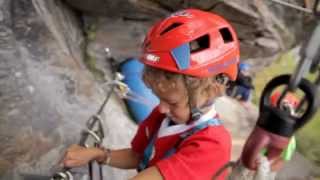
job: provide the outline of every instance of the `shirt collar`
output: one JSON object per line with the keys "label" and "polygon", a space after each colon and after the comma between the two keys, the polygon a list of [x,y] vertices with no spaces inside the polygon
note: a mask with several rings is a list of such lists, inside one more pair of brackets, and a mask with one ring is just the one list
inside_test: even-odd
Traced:
{"label": "shirt collar", "polygon": [[199,124],[209,120],[217,116],[217,113],[213,104],[210,109],[197,120],[189,124],[183,124],[169,125],[171,120],[167,117],[163,120],[160,126],[157,137],[159,137],[158,138],[172,135],[179,134],[188,130],[198,125]]}

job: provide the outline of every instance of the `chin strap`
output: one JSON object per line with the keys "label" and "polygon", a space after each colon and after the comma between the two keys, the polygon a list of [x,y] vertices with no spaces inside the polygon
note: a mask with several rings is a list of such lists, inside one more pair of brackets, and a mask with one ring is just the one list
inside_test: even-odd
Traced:
{"label": "chin strap", "polygon": [[192,108],[191,111],[191,120],[194,121],[198,120],[201,116],[213,108],[214,104],[214,101],[212,100],[210,101],[209,101],[205,104],[198,108]]}
{"label": "chin strap", "polygon": [[[214,103],[214,100],[208,100],[205,104],[200,106],[201,107],[193,107],[196,105],[193,105],[190,101],[190,97],[192,97],[192,93],[190,91],[188,87],[189,87],[189,81],[187,79],[188,77],[184,75],[183,78],[184,83],[187,93],[188,102],[189,108],[191,112],[190,116],[190,120],[186,123],[188,124],[197,120],[205,113],[209,110],[210,110]],[[222,82],[218,81],[220,83],[224,84],[225,81]]]}

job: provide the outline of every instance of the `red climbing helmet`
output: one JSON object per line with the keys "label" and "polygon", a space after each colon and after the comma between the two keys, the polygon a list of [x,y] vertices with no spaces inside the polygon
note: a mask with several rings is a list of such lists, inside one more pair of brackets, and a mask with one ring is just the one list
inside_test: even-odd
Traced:
{"label": "red climbing helmet", "polygon": [[144,40],[142,57],[140,58],[143,63],[155,67],[174,72],[197,77],[207,77],[224,73],[232,80],[236,79],[239,60],[239,43],[235,32],[229,23],[221,17],[212,13],[194,9],[188,9],[186,10],[182,10],[175,13],[155,24],[148,33]]}

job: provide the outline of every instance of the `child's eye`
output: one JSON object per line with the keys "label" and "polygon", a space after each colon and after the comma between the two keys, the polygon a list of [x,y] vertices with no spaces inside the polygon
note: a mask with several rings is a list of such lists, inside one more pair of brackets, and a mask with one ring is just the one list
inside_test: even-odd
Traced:
{"label": "child's eye", "polygon": [[176,107],[180,104],[176,102],[177,103],[169,103],[169,105],[173,107]]}

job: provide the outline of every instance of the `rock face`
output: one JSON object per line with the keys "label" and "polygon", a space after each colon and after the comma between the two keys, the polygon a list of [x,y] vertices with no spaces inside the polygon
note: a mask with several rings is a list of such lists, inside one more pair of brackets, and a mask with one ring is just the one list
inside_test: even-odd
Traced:
{"label": "rock face", "polygon": [[220,116],[222,121],[225,126],[230,132],[232,136],[232,155],[231,160],[236,161],[240,157],[243,146],[247,138],[255,125],[256,121],[258,117],[258,110],[256,106],[250,103],[244,105],[240,104],[237,100],[224,96],[216,100],[216,109]]}
{"label": "rock face", "polygon": [[[0,0],[0,7],[0,93],[0,178],[5,180],[12,179],[17,180],[22,179],[27,174],[50,175],[58,169],[56,165],[68,145],[79,142],[80,132],[84,127],[86,120],[97,111],[105,96],[105,92],[94,80],[93,76],[85,67],[82,60],[83,56],[81,45],[83,41],[83,34],[79,20],[71,10],[59,1],[49,1],[35,0],[31,1],[17,0]],[[102,116],[106,122],[105,130],[107,137],[104,141],[113,148],[128,146],[136,127],[122,110],[120,102],[116,97],[112,97],[109,102]],[[124,179],[128,177],[128,172],[105,168],[106,173],[110,179]],[[114,131],[119,129],[126,129],[123,131]]]}
{"label": "rock face", "polygon": [[[161,17],[163,17],[174,11],[186,8],[198,8],[214,12],[223,16],[230,21],[237,31],[241,44],[241,51],[242,59],[253,58],[269,57],[275,54],[281,50],[285,50],[291,47],[298,41],[304,38],[306,34],[303,30],[307,27],[304,20],[307,15],[299,11],[278,4],[271,1],[253,0],[254,1],[238,0],[229,1],[211,0],[185,1],[177,0],[135,0],[137,1],[127,0],[116,1],[108,0],[66,0],[71,6],[87,14],[121,18],[126,21],[128,20],[138,22],[152,22]],[[299,6],[304,6],[301,1],[293,0],[290,2]],[[120,43],[115,39],[114,44]],[[132,47],[130,41],[128,47]],[[149,28],[148,25],[144,27]]]}
{"label": "rock face", "polygon": [[[155,20],[181,8],[194,7],[213,11],[224,16],[232,22],[238,32],[244,58],[253,58],[263,56],[269,57],[281,49],[290,47],[295,40],[294,35],[300,32],[291,32],[291,28],[286,29],[282,19],[288,19],[282,6],[272,5],[263,0],[246,1],[242,0],[228,1],[209,0],[187,1],[167,0],[163,1],[147,0],[121,0],[117,1],[103,0],[66,0],[71,6],[83,12],[74,12],[60,0],[34,0],[30,1],[20,0],[0,0],[0,143],[0,179],[6,180],[10,179],[18,180],[35,175],[43,176],[50,175],[58,170],[57,164],[65,149],[69,145],[78,142],[80,133],[84,126],[87,119],[96,112],[105,97],[107,89],[97,82],[84,64],[84,59],[92,59],[89,63],[103,71],[104,79],[110,79],[111,75],[110,63],[106,61],[105,47],[110,48],[114,57],[120,61],[130,56],[138,56],[140,44],[147,29]],[[111,148],[120,148],[127,147],[136,129],[135,125],[130,121],[121,101],[116,96],[112,96],[102,116],[105,121],[105,135],[104,144]],[[229,99],[222,99],[221,104],[229,104],[227,109],[220,105],[220,110],[226,123],[236,138],[235,143],[234,159],[239,155],[240,149],[256,118],[257,114],[255,107],[248,114],[242,109]],[[119,170],[106,167],[104,171],[106,179],[126,179],[136,172]],[[276,12],[273,18],[268,18],[271,11]],[[95,27],[88,30],[84,30],[86,26]],[[101,14],[108,17],[97,17],[96,14]],[[302,26],[297,20],[295,27]],[[231,115],[227,110],[232,109]],[[299,17],[303,15],[296,13]]]}

